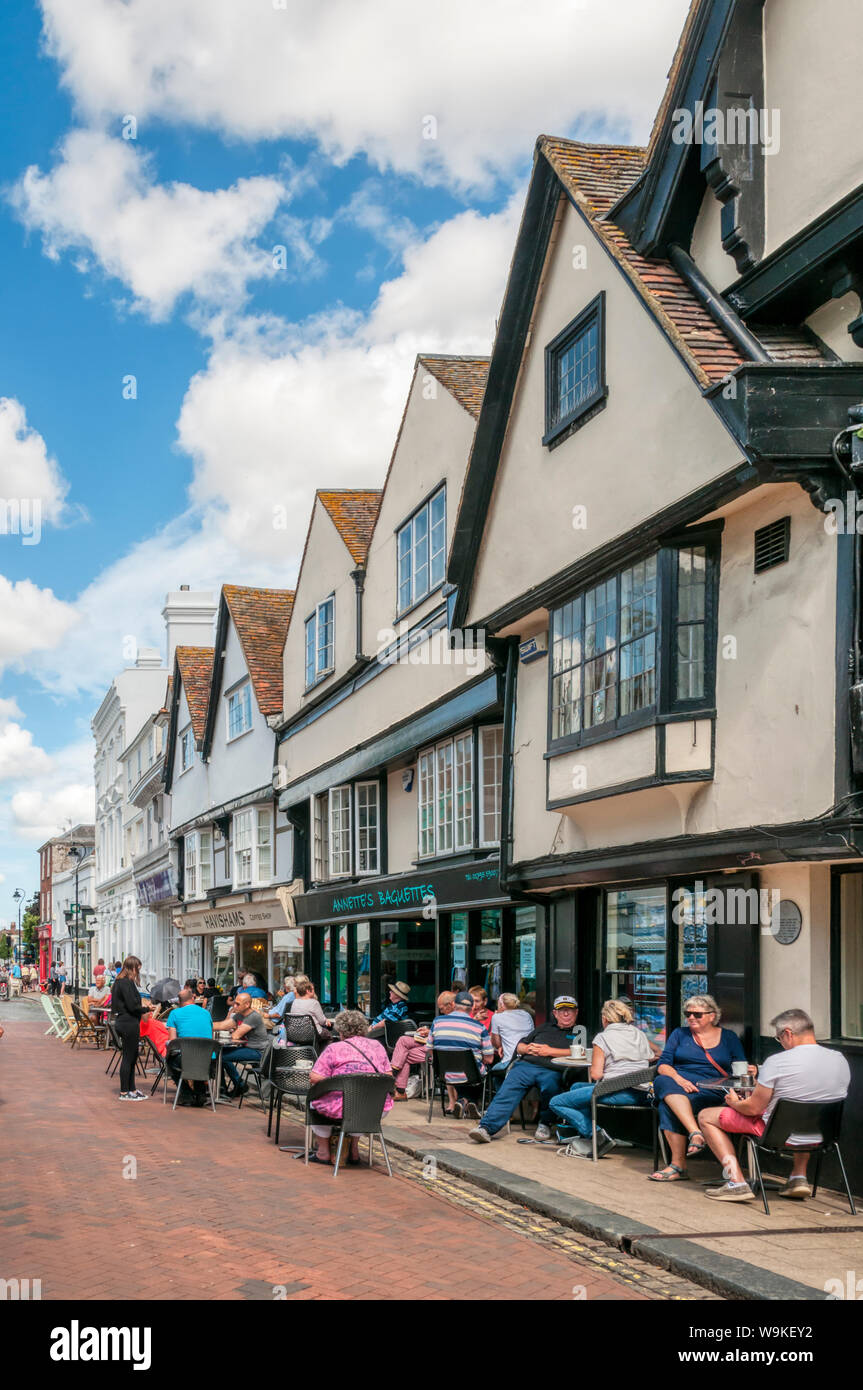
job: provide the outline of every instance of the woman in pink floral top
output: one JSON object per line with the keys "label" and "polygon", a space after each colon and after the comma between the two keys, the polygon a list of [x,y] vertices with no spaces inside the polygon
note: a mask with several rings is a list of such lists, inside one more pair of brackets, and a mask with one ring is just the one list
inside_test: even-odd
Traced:
{"label": "woman in pink floral top", "polygon": [[[381,1043],[368,1037],[369,1023],[363,1014],[355,1010],[347,1010],[340,1013],[333,1022],[337,1039],[324,1049],[315,1062],[310,1078],[311,1084],[336,1076],[360,1073],[385,1075],[388,1079],[392,1076],[389,1057]],[[329,1165],[329,1142],[332,1126],[324,1124],[311,1126],[316,1140],[316,1151],[308,1161]],[[312,1105],[322,1116],[334,1119],[342,1117],[343,1096],[337,1092],[322,1097]],[[351,1135],[348,1163],[355,1164],[359,1162],[358,1136]],[[392,1095],[386,1095],[384,1113],[393,1107]]]}

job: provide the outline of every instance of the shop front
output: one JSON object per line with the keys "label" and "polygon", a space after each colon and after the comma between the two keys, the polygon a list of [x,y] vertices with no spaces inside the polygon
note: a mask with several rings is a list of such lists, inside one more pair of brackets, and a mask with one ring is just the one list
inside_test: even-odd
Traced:
{"label": "shop front", "polygon": [[294,912],[294,896],[285,888],[278,888],[273,896],[244,895],[222,898],[206,905],[192,904],[174,912],[174,925],[184,940],[187,973],[214,977],[218,986],[225,990],[245,973],[254,973],[260,986],[275,993],[287,976],[303,971],[305,967],[305,932],[297,923]]}
{"label": "shop front", "polygon": [[437,994],[456,985],[483,985],[494,1007],[501,991],[513,992],[535,1005],[537,982],[537,922],[544,920],[541,908],[513,904],[499,890],[497,862],[483,861],[331,887],[303,895],[296,900],[297,922],[307,929],[307,969],[326,1008],[355,1007],[373,1018],[388,1001],[388,985],[398,979],[410,985],[410,1014],[419,1021],[432,1018]]}

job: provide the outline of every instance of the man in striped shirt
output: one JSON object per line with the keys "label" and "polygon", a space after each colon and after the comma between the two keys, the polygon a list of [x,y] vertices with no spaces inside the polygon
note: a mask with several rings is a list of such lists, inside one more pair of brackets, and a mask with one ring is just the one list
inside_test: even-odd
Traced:
{"label": "man in striped shirt", "polygon": [[[494,1052],[488,1030],[479,1020],[469,1017],[475,1001],[466,990],[456,994],[452,1011],[448,1014],[440,1014],[432,1021],[426,1045],[428,1050],[467,1049],[473,1052],[480,1075],[485,1075],[486,1066],[494,1059]],[[459,1119],[466,1115],[479,1118],[479,1109],[469,1095],[476,1090],[476,1083],[468,1084],[464,1071],[447,1071],[444,1075],[451,1107],[446,1112]]]}

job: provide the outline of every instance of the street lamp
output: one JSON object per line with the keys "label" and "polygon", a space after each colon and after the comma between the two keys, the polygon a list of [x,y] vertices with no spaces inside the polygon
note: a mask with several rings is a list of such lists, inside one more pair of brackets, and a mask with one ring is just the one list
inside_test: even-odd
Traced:
{"label": "street lamp", "polygon": [[73,972],[73,989],[74,999],[78,1000],[78,947],[79,925],[79,873],[80,863],[86,854],[86,850],[83,846],[69,845],[68,854],[75,860],[75,896],[73,920],[74,924],[73,931],[74,937]]}
{"label": "street lamp", "polygon": [[21,914],[21,905],[25,895],[20,889],[16,889],[12,896],[17,903],[18,913],[18,949],[17,962],[20,968],[22,955],[22,937]]}

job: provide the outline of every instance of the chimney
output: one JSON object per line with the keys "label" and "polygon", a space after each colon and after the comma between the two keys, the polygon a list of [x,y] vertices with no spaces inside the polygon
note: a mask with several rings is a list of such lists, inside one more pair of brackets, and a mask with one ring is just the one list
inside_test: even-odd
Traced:
{"label": "chimney", "polygon": [[168,593],[162,614],[166,627],[168,668],[172,670],[177,646],[182,645],[212,647],[214,639],[214,620],[217,608],[212,591],[193,591],[186,585],[181,585],[179,590]]}
{"label": "chimney", "polygon": [[135,667],[139,669],[145,668],[152,669],[158,669],[162,668],[162,661],[161,654],[157,648],[143,647],[138,649],[138,652],[135,663]]}

